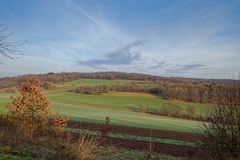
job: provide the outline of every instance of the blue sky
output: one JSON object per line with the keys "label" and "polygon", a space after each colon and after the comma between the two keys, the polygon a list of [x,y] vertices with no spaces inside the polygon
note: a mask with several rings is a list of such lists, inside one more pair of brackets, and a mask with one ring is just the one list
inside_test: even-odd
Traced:
{"label": "blue sky", "polygon": [[70,71],[88,72],[91,71],[117,71],[136,72],[166,76],[196,77],[203,78],[232,78],[232,74],[237,74],[240,70],[240,0],[140,0],[24,0],[0,0],[0,24],[8,24],[8,32],[14,32],[12,39],[21,42],[26,40],[27,42],[19,47],[25,55],[20,58],[13,60],[4,59],[4,57],[0,57],[4,64],[0,66],[0,77],[31,73],[40,73]]}

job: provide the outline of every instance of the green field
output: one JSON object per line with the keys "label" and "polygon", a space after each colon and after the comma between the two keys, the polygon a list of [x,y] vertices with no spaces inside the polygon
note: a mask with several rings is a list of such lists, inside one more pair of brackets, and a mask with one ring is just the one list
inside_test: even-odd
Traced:
{"label": "green field", "polygon": [[[120,93],[116,92],[99,95],[94,95],[78,94],[71,92],[67,91],[69,87],[82,85],[117,84],[129,83],[132,81],[122,80],[95,80],[83,79],[80,80],[64,83],[59,84],[55,90],[51,90],[47,91],[47,94],[51,100],[53,105],[54,111],[64,115],[74,120],[92,122],[103,123],[106,116],[110,117],[111,123],[113,124],[133,126],[167,130],[189,132],[198,132],[198,129],[201,124],[200,122],[175,118],[154,115],[146,114],[138,112],[139,105],[147,105],[151,108],[156,108],[169,101],[160,98],[160,97],[145,93]],[[9,98],[12,94],[0,94],[0,112],[6,111],[5,107],[8,102],[10,102]],[[195,106],[199,113],[205,106],[201,104],[192,104],[184,102],[176,101],[171,102],[175,103],[181,106],[183,110],[190,105]]]}
{"label": "green field", "polygon": [[[64,90],[69,90],[73,89],[78,86],[89,86],[106,85],[123,85],[128,84],[134,81],[130,80],[115,80],[99,79],[78,79],[80,80],[69,81],[71,82],[60,83],[56,85],[56,89],[60,89],[61,90],[66,89]],[[140,82],[142,81],[137,81]]]}

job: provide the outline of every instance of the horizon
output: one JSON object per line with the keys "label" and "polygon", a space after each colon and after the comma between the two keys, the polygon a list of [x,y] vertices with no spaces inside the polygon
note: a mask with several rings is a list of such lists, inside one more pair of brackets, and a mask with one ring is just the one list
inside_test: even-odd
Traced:
{"label": "horizon", "polygon": [[0,62],[4,61],[4,64],[0,64],[0,77],[14,76],[28,74],[40,74],[52,72],[93,72],[108,71],[141,73],[159,76],[168,77],[200,78],[209,79],[230,79],[239,73],[240,63],[238,62],[240,58],[240,31],[239,27],[240,23],[240,1],[226,1],[218,0],[204,1],[200,0],[194,1],[185,0],[181,1],[169,1],[165,0],[157,1],[152,0],[150,1],[113,1],[109,0],[99,1],[94,0],[88,1],[81,0],[43,1],[37,1],[25,0],[21,1],[7,0],[0,0],[0,24],[6,24],[8,28],[7,32],[15,34],[10,38],[13,41],[21,42],[28,41],[18,48],[25,54],[21,57],[13,60],[6,59],[0,55]]}
{"label": "horizon", "polygon": [[[231,78],[205,78],[193,77],[189,77],[173,76],[164,76],[160,75],[152,74],[137,72],[130,72],[114,71],[101,71],[85,72],[76,72],[78,71],[73,72],[69,71],[70,72],[62,71],[60,72],[52,72],[36,73],[19,74],[18,74],[11,76],[1,76],[0,74],[0,79],[3,78],[12,78],[22,76],[34,76],[52,74],[52,73],[54,74],[71,73],[118,73],[135,74],[141,74],[149,76],[153,76],[167,78],[175,78],[188,79],[205,80],[214,80],[219,81],[223,80],[232,81],[239,81],[240,79],[240,71],[237,75],[233,74]],[[82,79],[84,79],[83,77]]]}

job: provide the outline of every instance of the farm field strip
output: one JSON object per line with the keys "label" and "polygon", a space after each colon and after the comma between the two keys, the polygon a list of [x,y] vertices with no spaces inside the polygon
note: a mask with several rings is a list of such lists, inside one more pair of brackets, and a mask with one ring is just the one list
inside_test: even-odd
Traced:
{"label": "farm field strip", "polygon": [[[137,141],[143,141],[147,142],[151,141],[152,142],[168,144],[176,145],[189,146],[194,147],[197,145],[193,142],[185,141],[181,140],[171,139],[162,138],[146,136],[133,135],[129,134],[119,133],[115,133],[109,132],[106,137],[113,138],[123,139]],[[100,136],[100,133],[102,133],[98,130],[79,129],[74,128],[67,128],[67,131],[70,131],[74,133],[82,133],[80,132],[86,133],[90,135],[96,136]]]}
{"label": "farm field strip", "polygon": [[[178,157],[198,157],[198,158],[202,156],[202,154],[201,150],[197,147],[183,145],[179,145],[163,143],[155,142],[151,142],[152,149],[150,150],[157,153],[167,154],[165,155],[170,155]],[[137,140],[139,141],[129,139],[125,139],[112,137],[99,137],[99,143],[104,146],[112,146],[121,147],[129,149],[144,151],[149,151],[149,147],[150,145],[149,141],[143,141]],[[78,138],[79,133],[73,133],[73,139],[77,140]]]}
{"label": "farm field strip", "polygon": [[[194,142],[172,139],[159,138],[155,137],[155,133],[151,138],[151,141],[149,136],[139,136],[135,135],[118,133],[113,129],[112,130],[113,125],[110,125],[111,130],[107,136],[102,137],[101,138],[99,129],[103,126],[103,124],[89,123],[78,122],[74,121],[70,121],[70,126],[72,126],[73,127],[66,130],[71,131],[72,131],[74,136],[74,137],[79,135],[79,133],[87,133],[94,136],[99,140],[102,145],[106,146],[110,145],[111,146],[122,147],[130,149],[145,151],[148,151],[150,143],[151,143],[152,149],[154,152],[166,154],[179,157],[201,157],[202,153],[200,149],[200,148],[197,147],[195,142]],[[135,127],[115,126],[121,129],[125,128],[126,130],[132,128],[132,129],[136,129]],[[184,134],[180,133],[180,134],[188,136],[189,132]],[[139,129],[147,130],[149,129],[142,128],[139,128]],[[175,134],[177,137],[178,133],[176,131]],[[136,132],[140,133],[142,132],[139,132],[135,130]],[[159,133],[161,132],[158,129]],[[77,129],[80,128],[82,129]],[[92,129],[94,128],[95,130]]]}
{"label": "farm field strip", "polygon": [[[137,127],[126,126],[112,125],[112,124],[108,126],[111,128],[110,132],[114,134],[124,134],[129,135],[146,137],[150,137],[151,134],[153,138],[154,137],[164,139],[169,139],[182,141],[191,142],[197,142],[202,141],[202,134],[194,133],[181,132],[171,131],[162,130],[154,129],[143,128]],[[97,123],[82,122],[74,121],[69,121],[68,126],[72,128],[79,129],[84,129],[88,130],[97,131],[103,127],[104,123],[101,124]]]}
{"label": "farm field strip", "polygon": [[92,107],[82,105],[78,105],[62,103],[53,103],[54,108],[57,112],[66,116],[73,120],[78,121],[89,122],[87,121],[93,122],[100,123],[104,122],[106,116],[109,116],[111,120],[111,124],[130,126],[134,126],[141,127],[158,129],[167,130],[187,132],[197,132],[197,130],[194,130],[201,124],[197,121],[193,121],[175,118],[161,116],[146,114],[135,112],[122,110],[118,110],[106,108],[102,108],[91,106]]}
{"label": "farm field strip", "polygon": [[116,138],[132,140],[137,141],[144,141],[149,142],[151,139],[151,142],[161,143],[168,144],[176,145],[189,146],[194,147],[197,145],[193,142],[183,141],[180,140],[168,139],[153,137],[148,137],[132,135],[124,134],[115,134],[111,133],[110,132],[109,137]]}

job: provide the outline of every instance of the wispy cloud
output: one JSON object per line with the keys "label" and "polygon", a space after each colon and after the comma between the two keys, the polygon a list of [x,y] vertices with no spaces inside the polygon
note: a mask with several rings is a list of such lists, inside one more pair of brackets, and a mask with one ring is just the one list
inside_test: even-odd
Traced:
{"label": "wispy cloud", "polygon": [[98,69],[100,68],[104,68],[104,66],[115,65],[130,65],[137,61],[141,60],[141,55],[139,47],[143,42],[141,41],[135,41],[123,47],[112,52],[108,53],[103,56],[103,58],[97,59],[92,59],[84,61],[78,61],[78,65],[85,66],[87,66]]}
{"label": "wispy cloud", "polygon": [[189,64],[177,65],[173,65],[167,69],[166,70],[170,73],[174,74],[178,73],[179,74],[183,73],[187,75],[190,74],[192,74],[194,72],[205,71],[211,69],[211,68],[206,65],[198,63],[191,63]]}
{"label": "wispy cloud", "polygon": [[201,69],[206,66],[202,64],[187,64],[182,67],[185,69],[197,69],[201,68]]}
{"label": "wispy cloud", "polygon": [[90,21],[101,29],[112,38],[115,42],[120,43],[121,43],[121,42],[116,35],[107,28],[99,21],[93,16],[90,14],[85,10],[78,4],[72,0],[65,0],[65,3],[70,7],[73,9],[78,11],[89,19]]}
{"label": "wispy cloud", "polygon": [[148,67],[148,69],[160,69],[166,66],[167,65],[165,61],[159,61],[161,62],[156,62],[158,63],[152,66]]}

